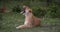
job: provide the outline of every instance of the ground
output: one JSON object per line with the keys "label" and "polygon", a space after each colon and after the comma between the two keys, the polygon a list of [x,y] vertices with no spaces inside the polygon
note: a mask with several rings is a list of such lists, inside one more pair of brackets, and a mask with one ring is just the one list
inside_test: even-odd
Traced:
{"label": "ground", "polygon": [[2,21],[0,21],[1,22],[0,27],[1,25],[0,29],[1,27],[0,32],[60,32],[60,25],[59,27],[60,23],[60,19],[56,18],[58,19],[45,18],[47,19],[41,19],[41,24],[44,26],[31,28],[21,29],[16,29],[16,27],[24,23],[24,16],[18,13],[18,14],[10,12],[11,13],[5,13],[1,14],[4,15],[1,17],[3,17]]}

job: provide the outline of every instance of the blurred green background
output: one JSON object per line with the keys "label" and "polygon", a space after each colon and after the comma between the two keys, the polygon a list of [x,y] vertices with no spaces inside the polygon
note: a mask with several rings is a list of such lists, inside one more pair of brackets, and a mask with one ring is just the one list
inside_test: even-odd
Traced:
{"label": "blurred green background", "polygon": [[[0,0],[0,32],[60,32],[60,0]],[[16,27],[24,23],[24,21],[25,17],[21,14],[20,13],[22,9],[22,5],[25,4],[29,6],[31,6],[29,7],[33,10],[33,14],[37,17],[41,18],[41,24],[44,26],[42,27],[37,27],[24,29],[16,29]]]}

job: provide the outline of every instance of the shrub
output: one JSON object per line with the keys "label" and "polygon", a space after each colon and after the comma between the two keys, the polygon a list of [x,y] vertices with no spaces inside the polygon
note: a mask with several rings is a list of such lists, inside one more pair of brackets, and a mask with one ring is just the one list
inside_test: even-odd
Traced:
{"label": "shrub", "polygon": [[46,11],[39,8],[37,10],[36,8],[33,12],[34,15],[38,17],[44,17],[46,12],[44,12]]}
{"label": "shrub", "polygon": [[47,14],[46,12],[47,17],[56,18],[60,18],[60,11],[58,7],[59,6],[52,6],[47,9]]}
{"label": "shrub", "polygon": [[21,12],[21,8],[18,6],[14,7],[13,6],[12,12],[19,13]]}

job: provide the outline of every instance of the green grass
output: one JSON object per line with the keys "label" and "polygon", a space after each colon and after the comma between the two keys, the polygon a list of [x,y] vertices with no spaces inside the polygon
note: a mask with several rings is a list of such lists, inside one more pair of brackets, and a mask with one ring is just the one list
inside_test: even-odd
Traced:
{"label": "green grass", "polygon": [[[41,24],[44,25],[43,27],[36,27],[32,28],[20,29],[16,29],[16,27],[22,24],[23,24],[24,20],[24,16],[20,14],[11,13],[10,11],[10,13],[6,13],[2,14],[3,16],[2,15],[3,19],[4,20],[0,21],[1,23],[1,27],[0,32],[60,32],[60,26],[50,26],[53,25],[58,24],[56,25],[60,24],[60,19],[48,19],[50,18],[43,19],[41,20]],[[48,25],[48,26],[44,26],[46,25]]]}

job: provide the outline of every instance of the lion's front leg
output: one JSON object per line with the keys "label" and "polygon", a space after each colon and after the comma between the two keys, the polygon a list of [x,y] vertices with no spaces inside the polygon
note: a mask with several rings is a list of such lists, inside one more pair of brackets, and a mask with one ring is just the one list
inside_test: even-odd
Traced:
{"label": "lion's front leg", "polygon": [[27,25],[19,25],[21,26],[16,27],[17,29],[22,28],[31,28],[33,26]]}
{"label": "lion's front leg", "polygon": [[23,28],[24,28],[25,25],[21,25],[15,28],[18,28],[16,29]]}

